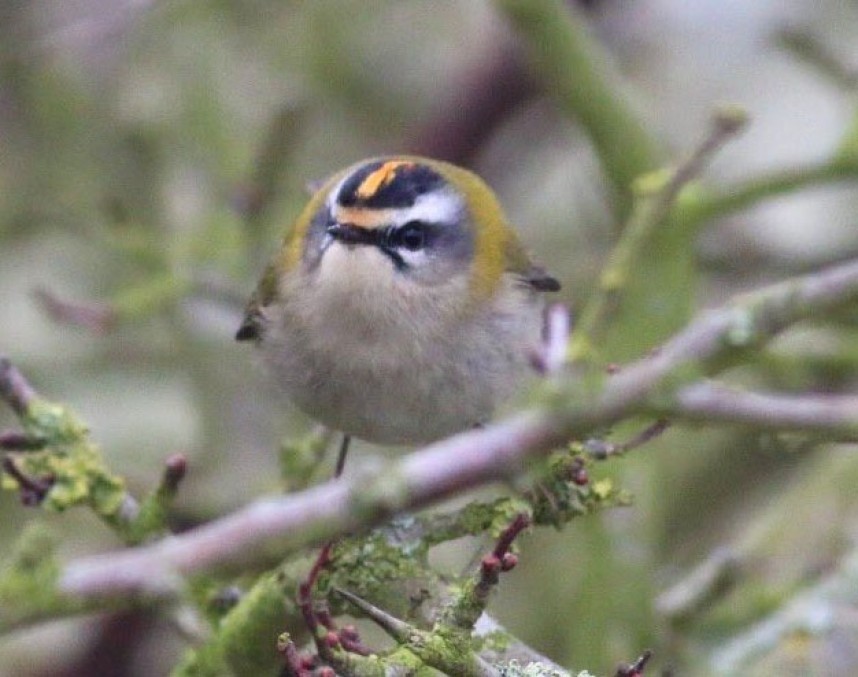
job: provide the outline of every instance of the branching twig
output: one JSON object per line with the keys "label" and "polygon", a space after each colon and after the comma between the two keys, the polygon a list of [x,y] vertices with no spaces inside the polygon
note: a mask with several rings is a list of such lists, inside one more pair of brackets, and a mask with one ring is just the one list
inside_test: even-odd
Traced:
{"label": "branching twig", "polygon": [[352,593],[346,590],[335,588],[335,592],[347,600],[355,606],[380,628],[391,637],[397,641],[402,643],[406,642],[411,634],[415,632],[415,628],[409,624],[399,619]]}
{"label": "branching twig", "polygon": [[849,181],[854,182],[858,177],[858,162],[848,157],[844,158],[838,156],[825,161],[809,163],[765,173],[732,186],[725,186],[680,200],[674,211],[674,218],[686,228],[691,228],[715,218],[728,216],[765,200],[830,183]]}
{"label": "branching twig", "polygon": [[319,642],[318,630],[320,625],[317,613],[314,607],[313,590],[322,571],[327,567],[331,560],[331,550],[334,542],[327,542],[320,550],[306,578],[300,585],[298,591],[298,605],[307,626],[313,636],[314,641]]}
{"label": "branching twig", "polygon": [[35,506],[40,504],[52,487],[54,482],[54,478],[50,476],[42,477],[31,477],[24,473],[17,465],[11,457],[7,455],[2,458],[2,469],[18,483],[21,502],[27,506]]}
{"label": "branching twig", "polygon": [[594,458],[598,460],[604,460],[613,456],[620,456],[631,450],[639,447],[658,437],[671,425],[667,419],[659,419],[631,438],[623,442],[612,442],[596,438],[587,439],[583,444],[584,450]]}
{"label": "branching twig", "polygon": [[570,359],[586,358],[606,329],[612,313],[619,303],[619,296],[627,286],[629,274],[648,242],[654,229],[665,222],[681,191],[692,181],[698,178],[716,151],[745,126],[746,114],[738,108],[723,108],[714,114],[710,131],[688,157],[667,173],[659,172],[642,177],[637,182],[638,192],[630,218],[600,275],[599,285],[593,298],[586,305],[575,327],[570,348]]}
{"label": "branching twig", "polygon": [[663,414],[667,383],[675,388],[696,375],[715,371],[733,356],[761,344],[794,322],[830,311],[858,297],[858,261],[769,287],[741,297],[725,308],[703,314],[658,351],[606,378],[600,393],[592,393],[592,386],[572,379],[553,394],[550,406],[531,409],[484,429],[467,432],[433,444],[369,478],[359,475],[288,496],[261,500],[235,513],[168,540],[127,552],[84,558],[67,566],[59,582],[62,592],[83,597],[152,591],[164,593],[164,583],[173,580],[175,575],[201,571],[236,559],[275,537],[283,551],[291,551],[367,525],[378,523],[395,511],[418,508],[462,490],[514,475],[529,456],[542,454],[572,437],[615,422],[632,413],[648,413],[655,409]]}
{"label": "branching twig", "polygon": [[15,481],[25,502],[31,505],[40,504],[49,509],[62,510],[79,505],[87,505],[128,544],[135,544],[164,531],[168,510],[186,470],[186,459],[178,454],[168,458],[161,483],[141,504],[126,490],[124,480],[110,471],[96,445],[90,440],[87,428],[69,409],[42,399],[19,371],[4,357],[0,357],[0,400],[4,400],[17,415],[24,430],[20,433],[4,433],[0,445],[10,453],[19,452],[14,459],[8,455],[3,458],[3,468]]}
{"label": "branching twig", "polygon": [[485,611],[490,593],[499,582],[501,572],[509,571],[517,565],[517,556],[510,551],[513,541],[532,523],[529,515],[523,513],[516,516],[506,529],[501,533],[491,553],[483,557],[477,570],[472,579],[461,585],[459,591],[445,607],[440,617],[440,622],[471,632],[481,614]]}

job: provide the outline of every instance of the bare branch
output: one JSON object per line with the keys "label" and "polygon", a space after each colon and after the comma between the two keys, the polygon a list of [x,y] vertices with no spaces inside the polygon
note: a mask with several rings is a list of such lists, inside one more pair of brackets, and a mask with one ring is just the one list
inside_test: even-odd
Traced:
{"label": "bare branch", "polygon": [[573,360],[589,357],[594,347],[602,337],[619,304],[621,295],[627,290],[630,273],[652,236],[653,231],[666,221],[682,190],[691,182],[698,178],[715,153],[744,127],[747,115],[738,108],[727,107],[714,113],[709,133],[674,169],[653,172],[639,178],[635,183],[636,193],[632,212],[600,275],[599,284],[592,299],[586,305],[573,333],[570,354]]}
{"label": "bare branch", "polygon": [[174,594],[177,576],[207,569],[217,565],[236,561],[270,539],[277,538],[282,550],[292,551],[343,533],[383,521],[389,515],[400,510],[417,508],[471,486],[503,479],[514,473],[529,451],[550,449],[566,437],[548,415],[531,410],[487,429],[467,432],[435,444],[398,462],[385,472],[330,482],[294,495],[260,500],[230,515],[185,533],[138,549],[81,559],[67,567],[60,581],[61,591],[83,597],[145,592],[154,595]]}
{"label": "bare branch", "polygon": [[694,375],[713,371],[729,357],[758,345],[796,321],[825,313],[858,297],[858,262],[853,262],[747,294],[727,307],[703,314],[660,350],[606,378],[600,393],[592,393],[592,385],[571,377],[554,386],[549,406],[532,408],[485,429],[466,432],[431,445],[384,470],[322,485],[298,494],[262,500],[221,519],[185,533],[135,550],[81,559],[68,565],[60,578],[60,590],[79,597],[148,592],[153,594],[173,592],[177,577],[237,560],[275,537],[282,551],[292,551],[346,532],[379,523],[397,511],[419,508],[463,490],[513,476],[530,457],[541,455],[572,437],[614,422],[632,413],[648,412],[656,408],[650,397],[661,401],[666,394],[658,389],[682,387],[683,381],[675,383],[679,374],[691,381]]}
{"label": "bare branch", "polygon": [[34,390],[16,367],[12,365],[8,358],[0,356],[0,395],[18,416],[22,416],[26,411],[28,406],[36,395]]}
{"label": "bare branch", "polygon": [[390,636],[394,639],[404,643],[415,630],[410,624],[400,620],[350,592],[344,589],[334,588],[335,592],[349,601]]}
{"label": "bare branch", "polygon": [[589,455],[598,460],[604,460],[610,457],[623,455],[627,452],[644,445],[661,435],[670,427],[670,423],[667,419],[661,418],[651,424],[629,439],[621,442],[613,442],[597,438],[592,438],[585,441],[583,445],[584,449]]}
{"label": "bare branch", "polygon": [[689,385],[677,391],[675,406],[670,407],[677,415],[707,422],[727,421],[737,423],[747,423],[761,428],[815,430],[831,433],[842,433],[846,438],[858,436],[858,396],[850,395],[813,394],[809,395],[786,395],[735,390],[714,382],[702,382]]}
{"label": "bare branch", "polygon": [[750,664],[789,637],[804,636],[812,637],[820,634],[820,627],[842,614],[848,614],[854,608],[858,586],[858,553],[854,550],[845,554],[839,566],[810,587],[786,599],[783,604],[768,616],[745,631],[714,649],[709,660],[710,671],[718,674],[731,675],[751,674]]}
{"label": "bare branch", "polygon": [[703,313],[652,355],[628,366],[616,373],[606,384],[598,406],[610,420],[632,408],[643,408],[647,395],[672,375],[681,372],[689,382],[695,371],[700,377],[721,370],[733,359],[751,349],[756,348],[791,325],[808,318],[822,315],[858,299],[858,261],[851,261],[816,273],[791,279],[738,297],[725,307]]}
{"label": "bare branch", "polygon": [[740,573],[741,564],[739,555],[728,548],[719,548],[691,573],[660,595],[656,602],[656,610],[673,625],[678,625],[693,618],[714,602],[723,597],[733,586]]}
{"label": "bare branch", "polygon": [[82,327],[96,334],[105,334],[115,329],[118,319],[116,311],[110,304],[102,302],[75,302],[62,298],[47,288],[41,287],[34,290],[33,294],[48,316],[57,323]]}

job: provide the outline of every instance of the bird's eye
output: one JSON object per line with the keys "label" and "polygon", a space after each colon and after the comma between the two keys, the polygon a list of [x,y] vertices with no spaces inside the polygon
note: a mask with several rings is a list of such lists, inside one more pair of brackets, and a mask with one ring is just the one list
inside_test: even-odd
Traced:
{"label": "bird's eye", "polygon": [[397,229],[395,236],[395,244],[411,251],[416,251],[424,248],[427,243],[427,229],[425,223],[418,221],[410,221]]}

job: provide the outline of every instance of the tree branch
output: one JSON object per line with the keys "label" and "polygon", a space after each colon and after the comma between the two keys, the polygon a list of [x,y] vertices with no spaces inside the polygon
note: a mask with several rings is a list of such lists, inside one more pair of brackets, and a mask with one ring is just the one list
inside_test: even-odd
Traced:
{"label": "tree branch", "polygon": [[556,99],[562,111],[580,123],[595,147],[605,172],[617,196],[622,213],[627,213],[631,203],[631,186],[634,179],[657,166],[655,144],[631,108],[617,93],[605,66],[609,61],[589,35],[587,28],[574,11],[558,0],[497,0],[496,5],[526,41],[536,73],[542,80],[546,90]]}
{"label": "tree branch", "polygon": [[672,408],[675,413],[685,418],[708,422],[728,421],[734,423],[746,423],[770,429],[796,429],[818,431],[840,435],[853,440],[858,434],[858,396],[821,394],[801,395],[787,395],[742,391],[711,382],[700,382],[684,387],[677,392],[675,404]]}
{"label": "tree branch", "polygon": [[654,229],[665,223],[681,192],[690,182],[698,178],[717,151],[743,128],[747,121],[747,113],[735,107],[725,107],[716,111],[712,117],[711,128],[703,140],[674,168],[650,173],[637,179],[633,208],[618,240],[601,272],[597,289],[584,308],[573,332],[570,353],[573,359],[588,356],[602,340],[612,315],[617,309],[621,295],[629,287],[631,275],[652,239]]}
{"label": "tree branch", "polygon": [[29,405],[36,398],[36,393],[17,368],[12,364],[8,358],[0,356],[0,396],[18,416],[23,416]]}
{"label": "tree branch", "polygon": [[766,200],[824,184],[846,181],[855,181],[858,177],[858,164],[851,158],[838,156],[829,160],[777,170],[745,180],[737,185],[685,196],[680,199],[674,210],[674,217],[685,228],[693,228],[709,220],[730,215]]}
{"label": "tree branch", "polygon": [[552,382],[546,402],[484,429],[462,433],[407,456],[384,471],[359,474],[355,478],[330,482],[295,495],[261,500],[225,517],[178,536],[132,550],[80,559],[67,565],[59,578],[59,591],[82,598],[121,594],[174,594],[180,577],[234,561],[276,538],[281,551],[292,551],[353,530],[381,522],[395,512],[420,508],[463,490],[516,475],[531,457],[540,455],[571,438],[615,422],[630,414],[644,412],[663,406],[677,389],[728,363],[737,354],[757,346],[795,322],[820,315],[858,298],[858,262],[851,262],[742,296],[724,308],[703,314],[658,351],[606,378],[595,390],[591,379],[572,377]]}

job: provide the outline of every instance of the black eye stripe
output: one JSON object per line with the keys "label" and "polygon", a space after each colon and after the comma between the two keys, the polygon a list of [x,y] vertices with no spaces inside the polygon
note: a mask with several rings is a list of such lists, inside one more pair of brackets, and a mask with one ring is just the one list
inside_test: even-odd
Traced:
{"label": "black eye stripe", "polygon": [[418,220],[411,220],[402,225],[371,229],[348,223],[329,223],[326,228],[326,233],[334,239],[347,245],[374,246],[391,260],[397,270],[402,271],[410,267],[402,253],[407,252],[418,252],[430,247],[443,233],[443,224],[431,223]]}
{"label": "black eye stripe", "polygon": [[394,249],[380,245],[379,250],[392,261],[395,267],[399,271],[403,271],[409,267],[401,255]]}

